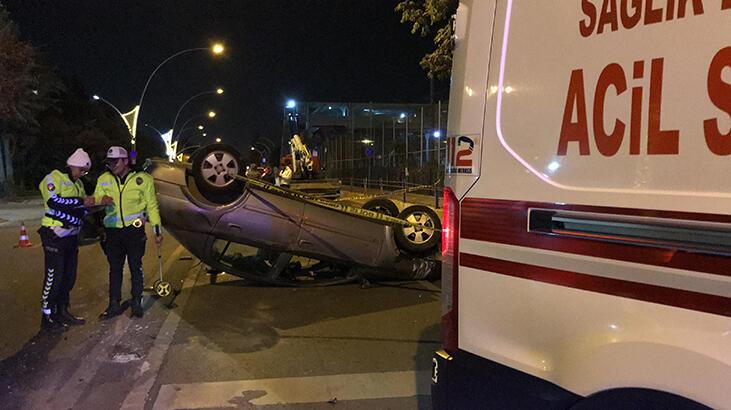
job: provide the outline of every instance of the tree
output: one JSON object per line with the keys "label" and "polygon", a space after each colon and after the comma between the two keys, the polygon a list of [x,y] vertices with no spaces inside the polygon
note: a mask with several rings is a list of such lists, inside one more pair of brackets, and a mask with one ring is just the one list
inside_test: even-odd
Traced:
{"label": "tree", "polygon": [[1,191],[13,191],[13,163],[25,154],[24,149],[35,144],[41,128],[37,117],[55,102],[55,96],[63,90],[63,85],[48,66],[42,63],[34,48],[29,44],[20,39],[17,27],[10,19],[6,10],[0,5],[0,179]]}
{"label": "tree", "polygon": [[424,56],[420,62],[421,67],[426,70],[428,77],[443,80],[449,78],[451,72],[453,43],[453,28],[452,17],[456,12],[459,0],[403,0],[395,7],[396,11],[401,13],[401,23],[408,23],[412,25],[411,33],[425,37],[430,35],[436,30],[434,36],[435,50]]}

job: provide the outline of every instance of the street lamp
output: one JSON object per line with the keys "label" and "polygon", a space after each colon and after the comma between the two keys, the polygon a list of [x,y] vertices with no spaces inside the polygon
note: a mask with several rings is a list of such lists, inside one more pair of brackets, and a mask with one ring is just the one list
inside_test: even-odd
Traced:
{"label": "street lamp", "polygon": [[96,101],[101,101],[109,106],[121,117],[132,137],[131,143],[135,144],[135,139],[133,131],[136,127],[137,115],[138,111],[137,107],[124,115],[117,107],[107,100],[95,94],[91,97]]}
{"label": "street lamp", "polygon": [[218,137],[215,139],[216,143],[221,143],[222,139],[219,137]]}
{"label": "street lamp", "polygon": [[174,160],[175,154],[177,150],[177,141],[172,143],[172,129],[165,133],[163,133],[159,130],[153,126],[149,124],[143,124],[147,127],[153,130],[159,135],[165,146],[166,154],[168,158],[171,162]]}
{"label": "street lamp", "polygon": [[110,102],[107,100],[103,98],[98,95],[93,95],[92,98],[97,101],[101,101],[107,104],[108,105],[117,112],[120,116],[120,117],[124,117],[124,116],[119,109]]}
{"label": "street lamp", "polygon": [[186,105],[196,98],[204,95],[213,94],[222,95],[225,91],[221,88],[217,88],[216,90],[206,91],[201,92],[194,95],[184,102],[179,108],[174,119],[173,125],[172,129],[175,130],[175,127],[180,114]]}
{"label": "street lamp", "polygon": [[[213,119],[216,115],[217,114],[213,111],[209,111],[208,113],[195,115],[187,119],[180,128],[180,129],[179,133],[174,134],[178,136],[178,141],[180,141],[180,136],[181,138],[183,134],[186,129],[186,125],[192,121],[196,119],[198,119],[202,117],[207,117],[211,119]],[[202,127],[200,124],[198,127]],[[205,132],[204,135],[205,137]]]}
{"label": "street lamp", "polygon": [[[138,113],[141,111],[143,100],[150,82],[158,70],[166,63],[177,56],[187,53],[197,51],[211,51],[215,55],[221,55],[224,51],[224,45],[217,43],[208,48],[192,48],[183,50],[173,54],[161,62],[152,72],[148,78],[144,87],[137,107]],[[136,145],[133,139],[132,150],[135,153],[132,155],[136,155]],[[136,126],[132,131],[133,134],[136,138]],[[133,163],[134,161],[134,157],[132,157]]]}

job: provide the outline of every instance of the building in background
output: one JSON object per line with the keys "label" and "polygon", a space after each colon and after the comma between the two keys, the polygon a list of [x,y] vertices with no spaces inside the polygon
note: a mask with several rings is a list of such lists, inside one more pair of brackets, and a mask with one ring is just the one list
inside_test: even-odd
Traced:
{"label": "building in background", "polygon": [[293,132],[299,132],[312,152],[318,159],[325,175],[329,177],[346,178],[352,177],[396,181],[404,180],[415,183],[432,183],[442,179],[445,150],[447,104],[442,102],[434,104],[355,103],[335,102],[295,102],[290,100],[284,108],[282,135],[283,152],[288,152],[286,145]]}

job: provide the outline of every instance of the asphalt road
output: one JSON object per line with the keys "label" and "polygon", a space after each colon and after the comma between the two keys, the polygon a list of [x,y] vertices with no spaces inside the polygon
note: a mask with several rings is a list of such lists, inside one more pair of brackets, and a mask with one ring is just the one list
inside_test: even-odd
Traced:
{"label": "asphalt road", "polygon": [[[0,408],[96,409],[127,408],[329,408],[429,408],[430,365],[433,351],[439,347],[439,283],[421,282],[377,284],[365,288],[357,284],[326,288],[303,289],[260,287],[224,273],[211,285],[207,271],[168,235],[163,247],[165,277],[181,292],[161,299],[151,296],[145,298],[146,313],[144,319],[129,318],[129,313],[106,322],[96,319],[107,304],[107,263],[97,244],[81,248],[77,285],[72,294],[72,311],[87,318],[87,324],[61,333],[39,332],[39,300],[43,269],[42,248],[12,249],[18,239],[17,227],[0,228],[0,263],[4,264],[0,278],[0,328],[5,330],[0,338]],[[158,266],[153,241],[149,241],[143,265],[148,286],[155,278]],[[38,244],[37,223],[29,227],[32,241]],[[128,294],[128,277],[126,272],[124,294]]]}

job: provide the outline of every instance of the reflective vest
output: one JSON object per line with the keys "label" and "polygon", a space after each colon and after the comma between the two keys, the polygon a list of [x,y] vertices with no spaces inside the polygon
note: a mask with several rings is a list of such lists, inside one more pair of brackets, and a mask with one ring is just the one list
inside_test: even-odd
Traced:
{"label": "reflective vest", "polygon": [[53,170],[40,182],[39,187],[44,203],[45,213],[41,222],[42,226],[49,227],[57,226],[69,229],[79,227],[82,223],[82,221],[85,211],[83,207],[83,200],[85,193],[83,183],[79,180],[74,182],[71,178],[68,173],[57,170]]}
{"label": "reflective vest", "polygon": [[98,178],[94,194],[97,204],[105,195],[113,198],[114,203],[106,207],[103,223],[106,228],[121,228],[129,226],[140,226],[148,221],[154,226],[156,232],[159,232],[161,222],[158,205],[155,193],[153,178],[150,174],[140,171],[130,171],[123,180],[107,171]]}

